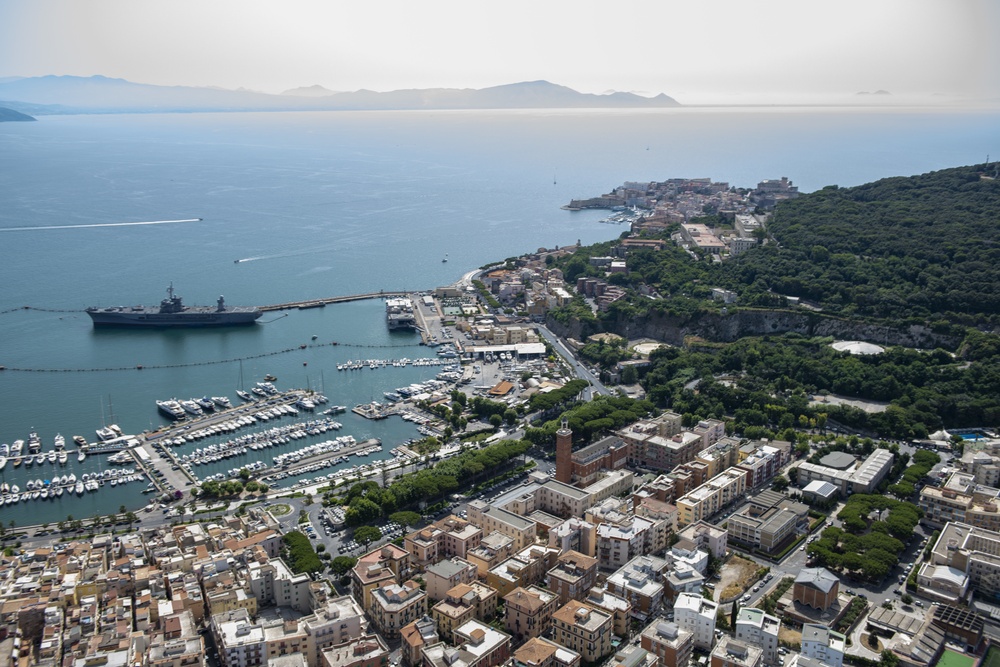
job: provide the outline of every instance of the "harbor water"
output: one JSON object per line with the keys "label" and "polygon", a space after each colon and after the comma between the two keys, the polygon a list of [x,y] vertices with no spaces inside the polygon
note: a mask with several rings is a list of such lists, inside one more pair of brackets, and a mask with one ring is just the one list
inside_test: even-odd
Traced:
{"label": "harbor water", "polygon": [[[789,177],[804,191],[973,163],[1000,152],[1000,116],[996,113],[898,109],[760,109],[628,111],[362,112],[51,116],[34,123],[0,123],[0,367],[0,442],[10,443],[36,430],[48,450],[56,433],[94,438],[94,429],[113,421],[132,434],[163,424],[154,400],[227,395],[273,374],[280,388],[322,389],[332,404],[349,405],[380,399],[385,391],[434,377],[437,367],[396,367],[340,372],[336,366],[349,360],[433,356],[414,333],[386,331],[382,301],[370,300],[266,314],[253,327],[213,330],[94,330],[84,307],[158,303],[170,282],[188,305],[212,305],[221,293],[231,305],[261,305],[383,290],[434,289],[485,263],[546,247],[611,240],[627,229],[598,222],[606,211],[560,211],[570,199],[601,195],[624,182],[700,176],[749,187],[766,178]],[[141,507],[145,482],[77,496],[0,507],[0,522],[41,523]],[[381,439],[384,459],[392,447],[418,435],[414,426],[397,418],[371,422],[348,412],[337,435]],[[41,475],[7,464],[2,481],[20,484]],[[99,457],[91,457],[79,468],[72,456],[60,475],[102,465]],[[293,449],[323,438],[291,442]]]}

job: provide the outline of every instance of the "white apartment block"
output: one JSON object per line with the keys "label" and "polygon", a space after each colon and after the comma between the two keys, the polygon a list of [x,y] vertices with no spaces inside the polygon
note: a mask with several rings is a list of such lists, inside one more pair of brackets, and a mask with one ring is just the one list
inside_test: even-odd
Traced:
{"label": "white apartment block", "polygon": [[818,660],[827,667],[842,667],[846,642],[846,637],[842,634],[832,631],[828,627],[817,624],[804,624],[802,630],[801,655]]}
{"label": "white apartment block", "polygon": [[766,664],[779,664],[778,645],[778,639],[780,628],[780,620],[757,608],[740,608],[736,624],[736,636],[737,640],[759,647],[763,652],[763,659]]}
{"label": "white apartment block", "polygon": [[675,622],[678,627],[691,633],[693,637],[694,645],[707,651],[711,651],[714,641],[718,604],[699,595],[680,593],[675,601],[674,606]]}
{"label": "white apartment block", "polygon": [[678,526],[682,528],[688,525],[699,521],[706,520],[728,505],[740,498],[746,492],[746,472],[738,469],[728,469],[676,500],[676,504],[678,511]]}

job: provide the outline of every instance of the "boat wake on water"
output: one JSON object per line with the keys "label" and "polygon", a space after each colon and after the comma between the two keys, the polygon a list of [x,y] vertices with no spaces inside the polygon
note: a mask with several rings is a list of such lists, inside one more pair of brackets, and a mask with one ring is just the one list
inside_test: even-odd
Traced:
{"label": "boat wake on water", "polygon": [[107,223],[79,224],[71,225],[28,226],[16,227],[0,227],[0,231],[26,231],[49,230],[94,228],[107,227],[140,226],[201,222],[202,218],[194,218],[190,219],[143,221]]}

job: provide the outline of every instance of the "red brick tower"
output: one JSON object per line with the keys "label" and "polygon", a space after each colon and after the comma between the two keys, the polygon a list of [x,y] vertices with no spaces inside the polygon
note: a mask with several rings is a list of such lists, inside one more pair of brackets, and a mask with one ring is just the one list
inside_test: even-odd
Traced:
{"label": "red brick tower", "polygon": [[560,429],[556,433],[556,480],[567,484],[571,484],[572,474],[572,461],[571,457],[572,449],[572,432],[568,427],[568,421],[563,417]]}

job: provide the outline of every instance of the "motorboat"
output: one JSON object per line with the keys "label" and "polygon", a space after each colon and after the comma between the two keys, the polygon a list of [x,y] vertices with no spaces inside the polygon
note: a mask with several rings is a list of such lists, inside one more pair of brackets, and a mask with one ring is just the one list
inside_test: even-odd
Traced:
{"label": "motorboat", "polygon": [[65,438],[61,434],[57,434],[54,439],[54,448],[57,450],[61,450],[65,448]]}

